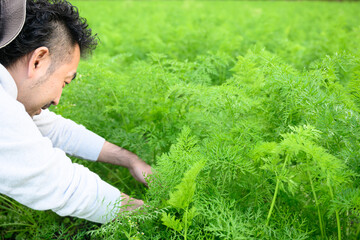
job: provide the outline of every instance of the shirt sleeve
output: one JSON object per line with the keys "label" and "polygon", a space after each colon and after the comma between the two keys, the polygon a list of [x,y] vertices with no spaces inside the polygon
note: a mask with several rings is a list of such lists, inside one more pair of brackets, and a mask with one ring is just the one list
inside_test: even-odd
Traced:
{"label": "shirt sleeve", "polygon": [[[114,218],[118,212],[120,194],[119,190],[100,179],[98,175],[90,171],[83,166],[72,162],[61,149],[54,147],[53,142],[43,135],[38,129],[33,120],[26,112],[23,105],[10,97],[3,97],[7,93],[2,92],[0,87],[0,189],[0,193],[4,194],[29,207],[38,210],[52,210],[62,216],[73,216],[86,219],[92,221],[102,223],[108,222]],[[57,133],[55,139],[56,144],[76,153],[84,151],[83,146],[72,147],[57,139],[61,133]],[[73,143],[78,141],[71,140]],[[72,139],[71,135],[68,139]]]}
{"label": "shirt sleeve", "polygon": [[94,133],[88,130],[83,126],[76,123],[68,119],[66,119],[48,110],[42,110],[41,114],[33,117],[33,120],[43,136],[49,138],[52,142],[54,146],[61,149],[70,155],[93,161],[96,161],[104,144],[105,140],[101,137]]}

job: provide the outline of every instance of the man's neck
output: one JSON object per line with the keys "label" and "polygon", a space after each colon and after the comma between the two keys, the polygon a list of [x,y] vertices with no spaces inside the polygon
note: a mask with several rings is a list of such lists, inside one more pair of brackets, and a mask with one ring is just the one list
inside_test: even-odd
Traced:
{"label": "man's neck", "polygon": [[9,71],[2,65],[0,63],[0,84],[7,93],[15,99],[17,98],[17,96],[18,92],[16,83],[13,77]]}

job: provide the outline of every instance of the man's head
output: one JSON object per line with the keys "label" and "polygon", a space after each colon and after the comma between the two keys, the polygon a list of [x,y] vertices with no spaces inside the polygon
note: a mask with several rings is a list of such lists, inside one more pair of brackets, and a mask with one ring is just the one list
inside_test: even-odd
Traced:
{"label": "man's head", "polygon": [[84,19],[80,18],[77,9],[65,0],[28,0],[26,8],[26,18],[24,26],[20,33],[10,44],[5,47],[0,49],[0,63],[7,68],[15,80],[18,90],[18,101],[24,104],[27,112],[32,116],[41,112],[40,109],[49,107],[52,104],[57,105],[62,92],[62,88],[75,77],[77,66],[81,55],[85,55],[93,50],[96,46],[97,42],[95,36],[93,36]]}

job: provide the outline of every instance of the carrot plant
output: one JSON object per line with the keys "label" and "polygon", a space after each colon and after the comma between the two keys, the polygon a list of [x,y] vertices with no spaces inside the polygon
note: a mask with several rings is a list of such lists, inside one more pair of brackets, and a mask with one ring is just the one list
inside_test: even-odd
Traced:
{"label": "carrot plant", "polygon": [[95,31],[99,33],[101,43],[92,58],[80,63],[77,79],[65,88],[61,102],[53,110],[82,124],[113,142],[132,151],[154,167],[154,175],[150,177],[148,189],[135,181],[126,169],[75,159],[127,194],[145,200],[145,207],[136,214],[121,215],[110,223],[100,225],[73,218],[62,218],[52,213],[31,210],[5,197],[0,198],[0,217],[1,237],[7,239],[251,239],[360,239],[360,192],[359,185],[360,163],[360,52],[359,4],[353,3],[232,2],[95,2],[74,1]]}

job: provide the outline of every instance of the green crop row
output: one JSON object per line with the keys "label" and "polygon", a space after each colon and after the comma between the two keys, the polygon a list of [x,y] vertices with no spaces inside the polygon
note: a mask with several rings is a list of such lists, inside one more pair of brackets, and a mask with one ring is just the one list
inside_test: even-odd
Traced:
{"label": "green crop row", "polygon": [[133,180],[126,169],[75,159],[99,174],[102,178],[133,197],[145,199],[146,206],[140,214],[119,216],[117,220],[102,226],[74,218],[61,218],[52,213],[31,210],[5,197],[1,197],[1,238],[34,239],[358,239],[360,235],[360,192],[359,185],[360,163],[360,24],[359,5],[355,3],[225,2],[97,2],[74,1],[99,37],[100,45],[91,58],[80,63],[78,78],[65,88],[60,104],[53,110],[84,125],[107,139],[136,153],[153,167],[155,172],[148,189]]}

